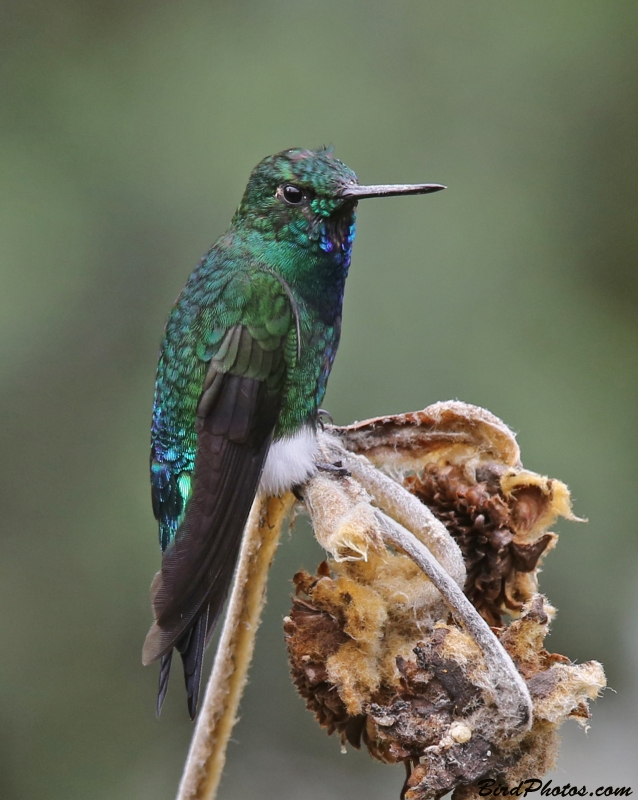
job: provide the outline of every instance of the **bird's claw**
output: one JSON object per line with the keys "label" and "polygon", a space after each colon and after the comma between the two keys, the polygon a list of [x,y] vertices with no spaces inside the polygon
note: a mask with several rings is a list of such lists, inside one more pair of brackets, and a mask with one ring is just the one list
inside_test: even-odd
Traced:
{"label": "bird's claw", "polygon": [[350,471],[343,466],[342,461],[337,461],[333,463],[317,463],[316,466],[317,470],[326,472],[335,476],[336,477],[350,477],[351,475]]}
{"label": "bird's claw", "polygon": [[335,423],[332,416],[328,411],[324,409],[318,409],[317,414],[317,422],[322,431],[325,429],[326,419],[331,425]]}

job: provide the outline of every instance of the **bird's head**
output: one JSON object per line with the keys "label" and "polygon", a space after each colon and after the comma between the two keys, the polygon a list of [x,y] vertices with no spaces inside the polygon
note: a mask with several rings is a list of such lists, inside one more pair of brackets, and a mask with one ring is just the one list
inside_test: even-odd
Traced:
{"label": "bird's head", "polygon": [[334,156],[331,148],[312,150],[293,148],[265,158],[253,170],[240,205],[233,219],[233,224],[256,228],[270,236],[308,246],[315,243],[328,252],[339,243],[331,239],[353,238],[354,234],[353,226],[357,201],[364,198],[435,192],[446,187],[435,184],[361,186],[354,172]]}

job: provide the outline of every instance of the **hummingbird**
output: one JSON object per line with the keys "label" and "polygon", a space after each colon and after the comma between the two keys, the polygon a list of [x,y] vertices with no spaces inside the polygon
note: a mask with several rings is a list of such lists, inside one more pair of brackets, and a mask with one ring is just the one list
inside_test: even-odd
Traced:
{"label": "hummingbird", "polygon": [[250,507],[259,491],[274,497],[304,483],[315,471],[319,411],[340,339],[344,287],[351,261],[357,203],[364,198],[431,193],[446,188],[438,184],[360,185],[355,174],[327,148],[312,150],[293,148],[265,158],[252,171],[242,199],[226,233],[219,238],[192,273],[169,315],[162,341],[155,385],[151,435],[150,469],[153,511],[158,523],[162,562],[150,590],[155,619],[143,647],[143,664],[160,660],[157,714],[161,711],[168,685],[173,649],[181,654],[190,718],[196,715],[204,653],[229,592]]}

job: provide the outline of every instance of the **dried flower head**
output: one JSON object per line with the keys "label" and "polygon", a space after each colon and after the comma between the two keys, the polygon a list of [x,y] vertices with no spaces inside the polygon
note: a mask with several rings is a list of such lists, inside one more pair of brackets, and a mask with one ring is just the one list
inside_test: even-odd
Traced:
{"label": "dried flower head", "polygon": [[[564,656],[548,654],[542,644],[554,611],[537,591],[537,572],[541,557],[556,543],[557,536],[547,530],[559,514],[573,519],[566,485],[524,470],[513,434],[500,420],[482,409],[460,403],[439,403],[421,412],[366,421],[344,428],[333,428],[323,439],[323,460],[338,457],[350,475],[320,474],[303,487],[304,501],[319,541],[331,555],[314,576],[302,571],[294,577],[296,596],[285,627],[293,681],[322,726],[357,748],[363,743],[374,757],[387,763],[405,762],[409,773],[404,789],[406,800],[422,800],[454,791],[455,800],[476,794],[478,780],[499,776],[509,783],[546,772],[553,765],[557,751],[557,729],[567,717],[588,720],[587,700],[595,697],[605,683],[602,668],[596,661],[574,666]],[[456,584],[462,584],[473,609]],[[475,610],[495,629],[491,631]]]}
{"label": "dried flower head", "polygon": [[420,412],[369,420],[340,429],[340,434],[349,450],[363,454],[373,463],[398,478],[408,490],[426,504],[444,524],[461,548],[467,571],[465,593],[490,625],[501,625],[504,613],[518,612],[537,589],[537,569],[543,556],[556,545],[557,535],[547,531],[559,515],[573,520],[568,488],[562,483],[523,469],[518,446],[512,432],[502,421],[483,409],[459,402],[436,403]]}

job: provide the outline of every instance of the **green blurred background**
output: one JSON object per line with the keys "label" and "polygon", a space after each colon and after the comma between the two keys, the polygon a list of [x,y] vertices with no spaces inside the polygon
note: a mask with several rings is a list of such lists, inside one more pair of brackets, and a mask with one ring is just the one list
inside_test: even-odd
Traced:
{"label": "green blurred background", "polygon": [[[526,467],[567,481],[586,524],[561,523],[559,548],[547,559],[541,586],[560,610],[549,646],[577,660],[600,659],[615,690],[597,702],[588,736],[570,722],[555,782],[638,786],[638,621],[636,499],[637,402],[638,8],[635,0],[540,0],[525,4],[504,0],[266,0],[1,0],[0,23],[1,424],[0,685],[0,799],[5,800],[168,800],[173,797],[192,729],[177,675],[160,723],[154,717],[157,670],[140,666],[140,649],[150,621],[148,585],[160,561],[147,478],[150,406],[159,340],[168,310],[194,264],[227,225],[253,164],[284,147],[335,144],[337,153],[365,182],[438,181],[450,188],[434,197],[361,203],[341,344],[325,404],[339,422],[419,408],[441,399],[458,398],[487,407],[516,429]],[[314,568],[322,555],[304,524],[285,537],[272,572],[266,616],[222,787],[223,798],[397,798],[404,773],[351,751],[341,756],[338,742],[321,732],[289,685],[281,625],[297,568]]]}

